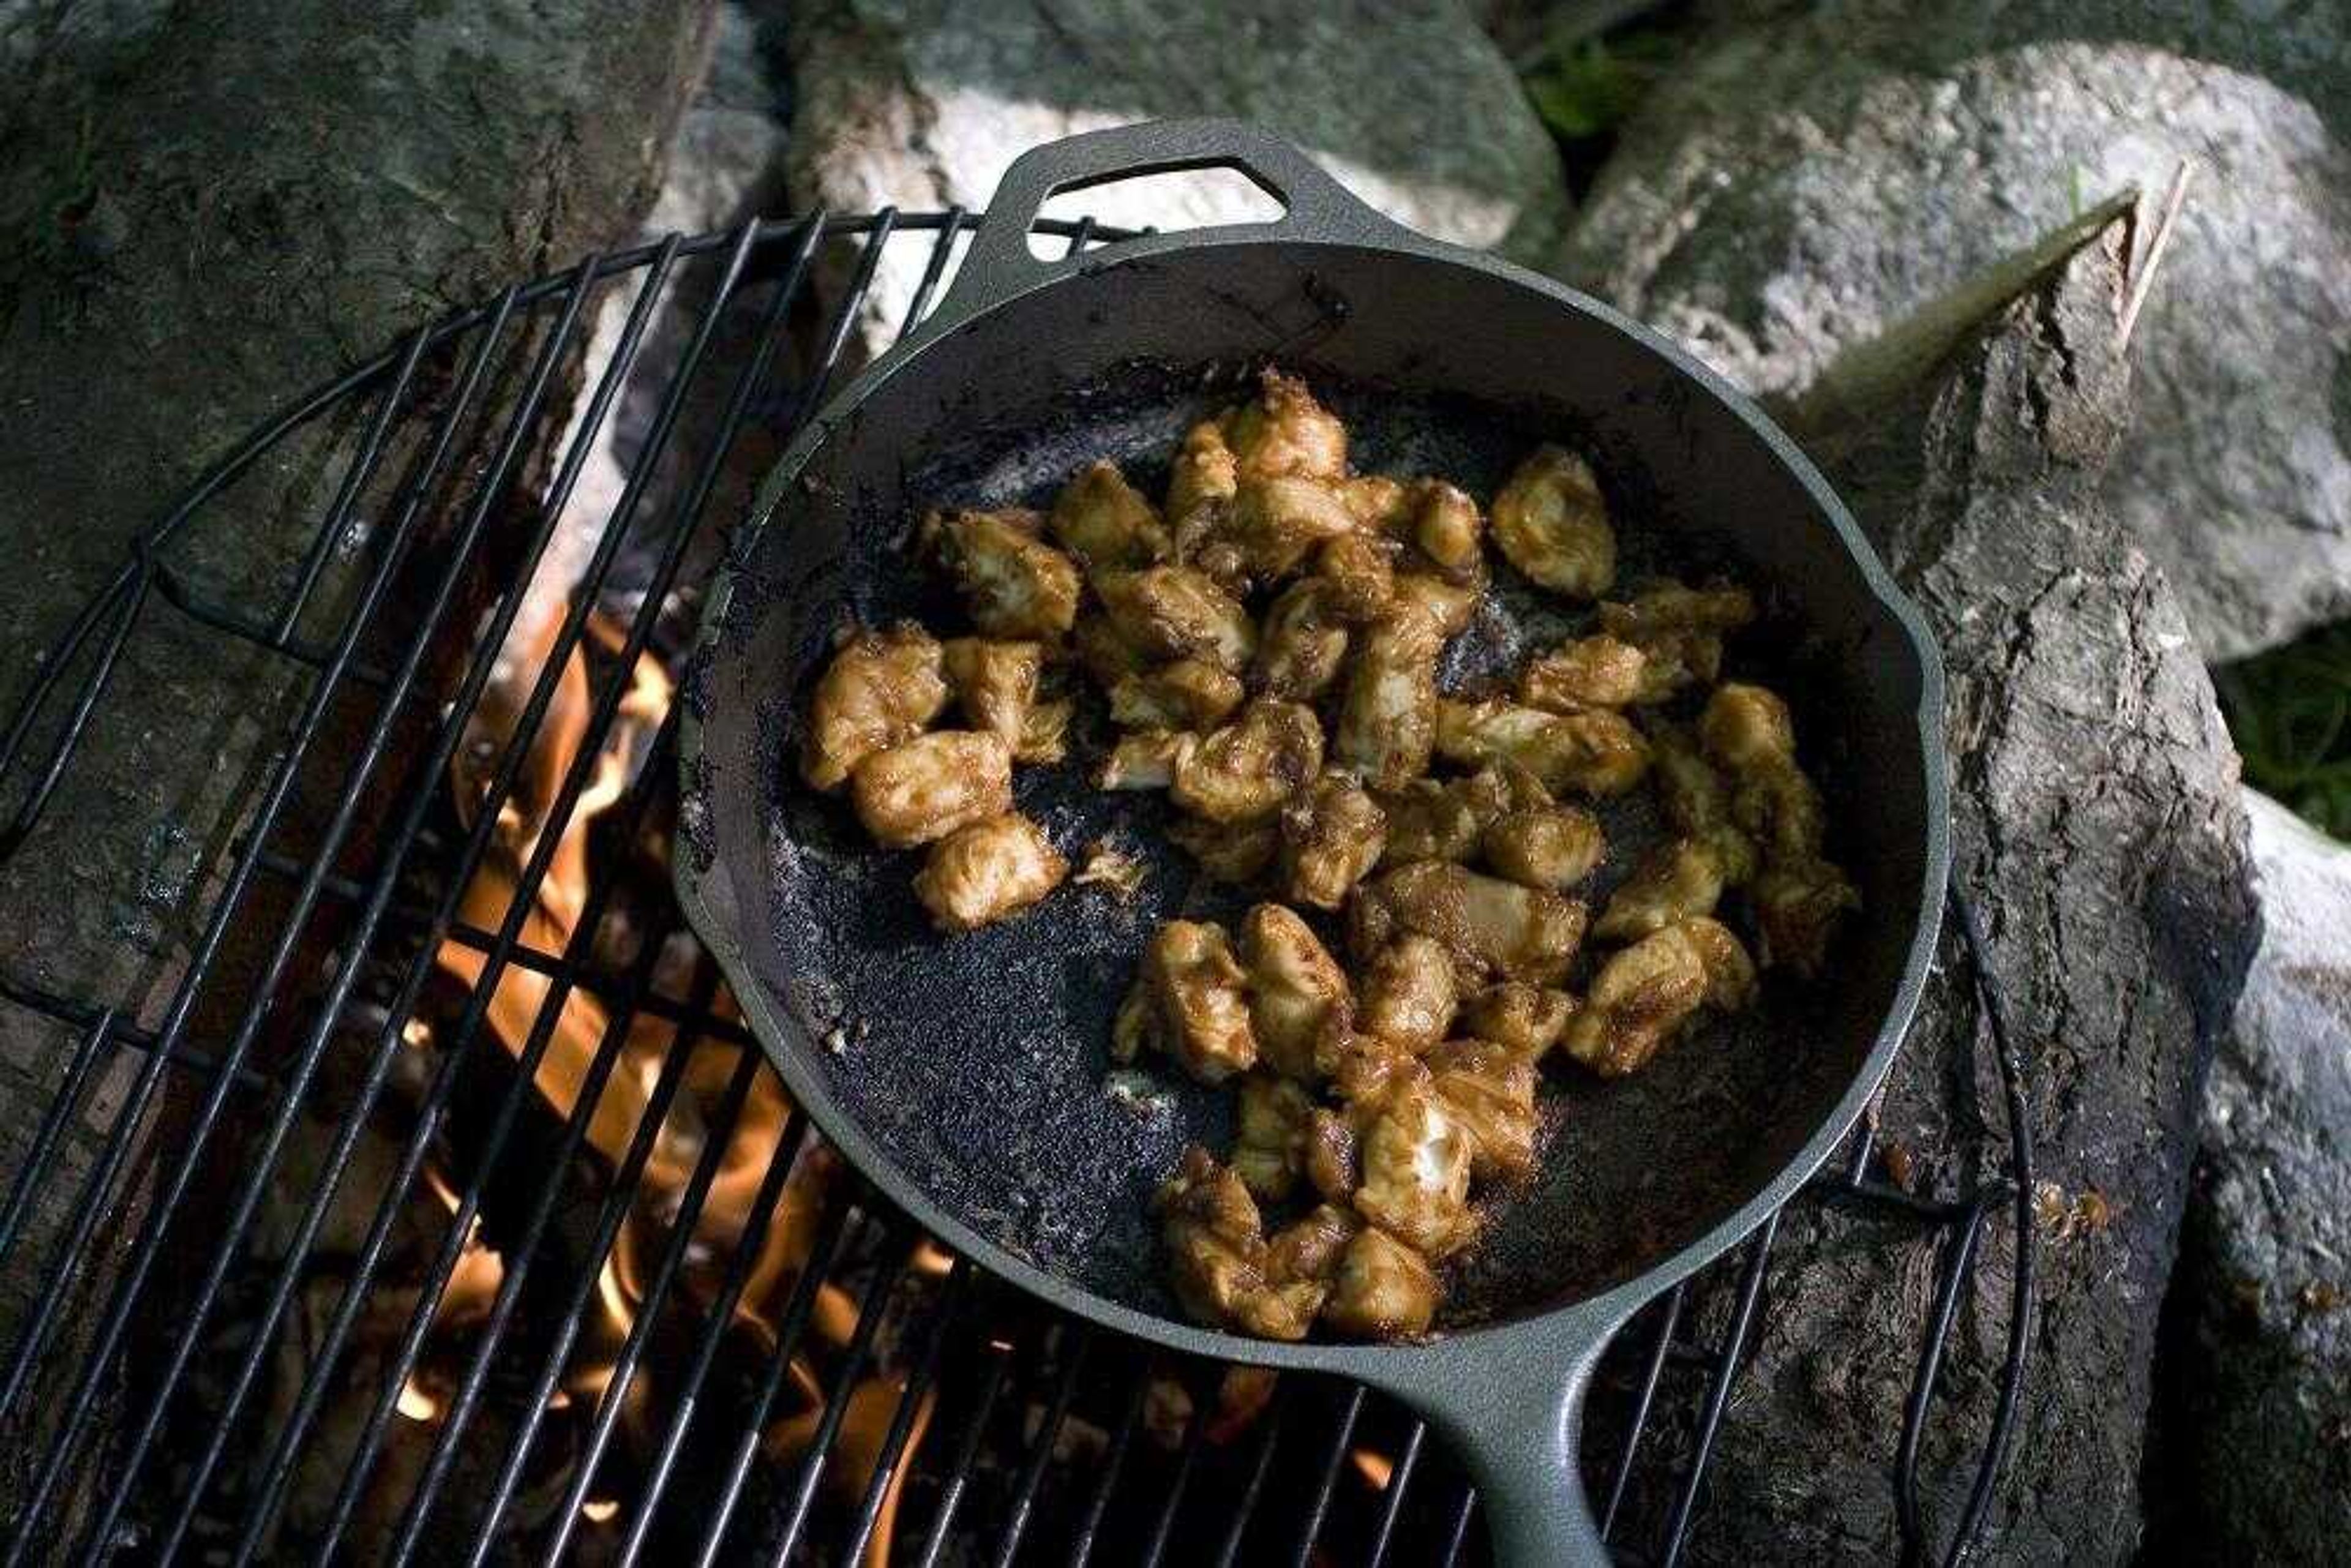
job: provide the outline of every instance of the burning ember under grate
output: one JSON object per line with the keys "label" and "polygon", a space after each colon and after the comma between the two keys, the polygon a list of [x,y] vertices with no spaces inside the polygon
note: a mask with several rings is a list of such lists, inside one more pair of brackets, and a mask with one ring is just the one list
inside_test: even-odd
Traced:
{"label": "burning ember under grate", "polygon": [[[165,613],[303,672],[300,709],[209,880],[189,966],[151,1016],[0,969],[0,995],[58,1026],[55,1099],[0,1200],[0,1264],[33,1281],[0,1362],[8,1563],[121,1550],[146,1556],[976,1562],[1038,1555],[1116,1561],[1446,1562],[1482,1553],[1471,1491],[1417,1420],[1361,1388],[1178,1361],[1058,1317],[978,1274],[865,1192],[790,1106],[669,896],[671,656],[716,540],[778,444],[840,371],[878,276],[920,276],[905,322],[921,319],[972,220],[883,213],[667,241],[590,262],[445,319],[308,398],[234,455],[164,521],[52,655],[0,751],[1,856],[16,849],[106,705],[123,642]],[[1620,1546],[1670,1563],[1679,1552],[1762,1291],[1775,1222],[1725,1265],[1667,1296],[1619,1341],[1589,1424],[1588,1478]],[[220,603],[174,569],[172,540],[230,508],[240,473],[301,446],[342,476],[280,603]],[[1941,1232],[1938,1333],[2004,1188],[1928,1201],[1877,1178],[1865,1129],[1833,1196]],[[1995,1411],[1973,1504],[1944,1528],[1956,1551],[1980,1521],[2021,1365]],[[1912,1454],[1926,1397],[1886,1417],[1890,1446]],[[567,431],[552,412],[584,350],[590,376]],[[1908,1464],[1896,1469],[1907,1529],[1921,1532]],[[1118,236],[1049,223],[1074,248]],[[99,1129],[92,1159],[65,1157],[81,1126]]]}

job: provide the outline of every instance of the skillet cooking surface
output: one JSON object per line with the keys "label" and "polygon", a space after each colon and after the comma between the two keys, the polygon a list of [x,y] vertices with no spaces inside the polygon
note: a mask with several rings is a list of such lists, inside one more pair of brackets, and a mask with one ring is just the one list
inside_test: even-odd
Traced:
{"label": "skillet cooking surface", "polygon": [[[737,825],[758,847],[767,885],[742,894],[750,965],[848,1113],[915,1185],[983,1236],[1090,1291],[1159,1316],[1180,1317],[1165,1291],[1148,1197],[1191,1141],[1222,1152],[1231,1138],[1229,1091],[1200,1088],[1164,1061],[1105,1085],[1110,1023],[1148,935],[1166,918],[1237,916],[1250,899],[1202,879],[1161,834],[1169,811],[1158,796],[1095,792],[1083,777],[1107,732],[1097,696],[1082,698],[1071,763],[1016,770],[1017,801],[1076,863],[1101,836],[1148,863],[1142,892],[1128,901],[1100,886],[1067,886],[1019,920],[950,939],[932,931],[909,886],[922,852],[876,850],[843,802],[808,791],[793,766],[808,692],[844,625],[917,618],[944,637],[968,627],[951,594],[913,559],[911,523],[925,506],[1046,506],[1059,485],[1092,459],[1110,456],[1155,497],[1177,438],[1198,415],[1247,396],[1252,365],[1238,360],[1209,372],[1137,361],[1050,390],[999,415],[934,409],[932,438],[852,473],[825,455],[875,441],[864,411],[852,413],[779,502],[729,601],[716,681],[689,693],[713,732],[746,724],[726,666],[757,706],[748,732],[711,738],[712,767],[755,769],[758,822]],[[1545,1070],[1547,1151],[1531,1188],[1499,1200],[1490,1229],[1452,1277],[1441,1327],[1514,1318],[1588,1295],[1642,1272],[1719,1222],[1785,1165],[1843,1092],[1874,1040],[1911,934],[1918,852],[1892,849],[1913,826],[1896,803],[1852,812],[1888,700],[1856,701],[1855,667],[1876,635],[1848,588],[1824,616],[1809,590],[1801,610],[1747,515],[1694,515],[1619,431],[1554,404],[1430,398],[1357,377],[1307,350],[1280,357],[1346,420],[1358,470],[1447,476],[1487,503],[1510,466],[1541,439],[1563,439],[1590,452],[1609,492],[1630,581],[1645,570],[1730,570],[1764,600],[1765,622],[1734,643],[1727,671],[1764,680],[1792,699],[1805,755],[1841,819],[1875,841],[1832,836],[1873,910],[1843,936],[1839,971],[1809,987],[1775,979],[1757,1012],[1703,1024],[1634,1078],[1603,1085],[1561,1063]],[[1506,580],[1447,659],[1448,690],[1508,667],[1584,619]],[[1598,900],[1654,836],[1647,789],[1602,808],[1611,855],[1585,894]]]}

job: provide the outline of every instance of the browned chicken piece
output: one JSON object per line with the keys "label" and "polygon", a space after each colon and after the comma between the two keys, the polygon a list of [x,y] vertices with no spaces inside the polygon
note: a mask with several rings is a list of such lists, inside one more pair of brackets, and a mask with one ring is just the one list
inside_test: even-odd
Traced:
{"label": "browned chicken piece", "polygon": [[1442,943],[1428,936],[1406,933],[1374,954],[1364,972],[1359,1027],[1364,1031],[1418,1054],[1444,1039],[1452,1023],[1458,1006],[1458,987],[1451,953]]}
{"label": "browned chicken piece", "polygon": [[1573,806],[1554,805],[1506,811],[1485,828],[1480,841],[1487,865],[1502,876],[1530,887],[1562,891],[1583,880],[1600,863],[1606,843],[1599,822],[1590,813]]}
{"label": "browned chicken piece", "polygon": [[1252,821],[1273,816],[1291,795],[1321,770],[1323,756],[1322,731],[1312,710],[1298,704],[1259,699],[1249,703],[1234,721],[1216,730],[1176,758],[1170,796],[1184,810],[1210,821],[1231,823]]}
{"label": "browned chicken piece", "polygon": [[1363,1226],[1342,1197],[1319,1204],[1314,1209],[1274,1234],[1270,1242],[1266,1270],[1269,1278],[1278,1281],[1311,1281],[1327,1286],[1335,1279],[1346,1247]]}
{"label": "browned chicken piece", "polygon": [[1315,552],[1312,577],[1324,586],[1321,606],[1329,616],[1349,625],[1370,623],[1388,610],[1395,594],[1394,547],[1374,534],[1358,530],[1326,540]]}
{"label": "browned chicken piece", "polygon": [[1642,591],[1630,601],[1604,603],[1599,613],[1603,632],[1641,648],[1645,655],[1636,703],[1662,702],[1690,685],[1712,683],[1719,675],[1725,635],[1749,625],[1756,616],[1753,598],[1745,589],[1719,580],[1697,589],[1668,580]]}
{"label": "browned chicken piece", "polygon": [[864,758],[917,737],[946,705],[949,691],[942,674],[942,646],[920,627],[907,623],[883,632],[861,631],[841,647],[816,685],[802,750],[801,773],[812,787],[828,791],[839,789]]}
{"label": "browned chicken piece", "polygon": [[1068,875],[1069,864],[1034,821],[1016,812],[964,826],[934,843],[914,883],[915,893],[940,930],[966,932],[1019,913],[1045,897]]}
{"label": "browned chicken piece", "polygon": [[1859,904],[1858,894],[1843,872],[1821,853],[1825,830],[1824,810],[1818,790],[1796,763],[1793,727],[1784,702],[1762,687],[1734,682],[1715,691],[1699,720],[1699,737],[1713,758],[1734,776],[1729,811],[1735,822],[1761,846],[1763,864],[1749,885],[1766,966],[1790,967],[1807,977],[1819,972],[1839,915]]}
{"label": "browned chicken piece", "polygon": [[1647,770],[1650,748],[1639,731],[1621,715],[1609,709],[1558,715],[1494,698],[1474,704],[1441,698],[1436,707],[1436,749],[1447,758],[1470,768],[1506,760],[1525,768],[1549,790],[1574,789],[1597,797],[1619,795],[1635,787]]}
{"label": "browned chicken piece", "polygon": [[1226,440],[1223,421],[1209,419],[1192,427],[1172,464],[1165,513],[1178,539],[1212,530],[1218,515],[1237,492],[1237,460]]}
{"label": "browned chicken piece", "polygon": [[1395,575],[1390,617],[1414,615],[1434,629],[1442,642],[1462,632],[1475,617],[1481,592],[1476,585],[1452,583],[1427,572],[1400,571]]}
{"label": "browned chicken piece", "polygon": [[1714,760],[1736,776],[1794,765],[1795,747],[1792,720],[1784,701],[1762,686],[1744,683],[1727,683],[1711,693],[1698,722],[1698,737]]}
{"label": "browned chicken piece", "polygon": [[1171,548],[1167,530],[1149,500],[1129,484],[1113,463],[1100,460],[1065,486],[1056,498],[1049,520],[1052,535],[1088,572],[1131,570],[1155,565],[1167,559]]}
{"label": "browned chicken piece", "polygon": [[1259,398],[1226,415],[1223,434],[1236,459],[1240,479],[1292,476],[1337,481],[1347,476],[1347,436],[1343,424],[1315,400],[1304,382],[1270,368],[1261,374]]}
{"label": "browned chicken piece", "polygon": [[1287,805],[1281,814],[1282,841],[1281,859],[1286,895],[1296,902],[1334,912],[1342,907],[1349,892],[1380,860],[1386,836],[1385,812],[1352,776],[1327,772]]}
{"label": "browned chicken piece", "polygon": [[1325,1062],[1352,1026],[1353,999],[1347,976],[1307,923],[1291,909],[1270,903],[1255,905],[1248,914],[1241,930],[1241,954],[1249,982],[1251,1019],[1262,1060],[1277,1072],[1310,1082],[1320,1077]]}
{"label": "browned chicken piece", "polygon": [[1358,1031],[1343,1042],[1335,1059],[1328,1087],[1342,1103],[1343,1118],[1357,1138],[1360,1155],[1360,1141],[1394,1096],[1415,1084],[1426,1084],[1429,1075],[1408,1046],[1382,1037]]}
{"label": "browned chicken piece", "polygon": [[1623,1076],[1644,1066],[1667,1039],[1704,1004],[1728,1008],[1743,1005],[1753,990],[1753,968],[1734,936],[1712,919],[1697,917],[1664,927],[1611,956],[1595,976],[1582,1009],[1570,1022],[1563,1040],[1566,1053],[1604,1077]]}
{"label": "browned chicken piece", "polygon": [[1594,936],[1614,941],[1630,941],[1690,916],[1712,915],[1726,885],[1719,856],[1707,841],[1685,837],[1667,841],[1653,847],[1613,894],[1593,928]]}
{"label": "browned chicken piece", "polygon": [[1472,1145],[1471,1175],[1474,1181],[1518,1181],[1531,1174],[1534,1165],[1536,1130],[1535,1096],[1537,1074],[1533,1058],[1493,1040],[1473,1039],[1447,1041],[1424,1059],[1432,1075],[1432,1086],[1457,1120],[1468,1130]]}
{"label": "browned chicken piece", "polygon": [[1173,1057],[1198,1082],[1215,1085],[1257,1064],[1258,1048],[1250,1019],[1246,974],[1234,956],[1223,929],[1214,924],[1179,920],[1162,925],[1146,948],[1138,983],[1126,1006],[1135,1010],[1133,1019],[1122,1018],[1113,1043],[1123,1051],[1152,1046]]}
{"label": "browned chicken piece", "polygon": [[1730,784],[1703,753],[1693,737],[1679,726],[1660,725],[1651,732],[1652,754],[1657,789],[1666,821],[1680,832],[1703,843],[1714,857],[1727,886],[1744,886],[1756,870],[1757,850],[1752,839],[1733,821]]}
{"label": "browned chicken piece", "polygon": [[1458,785],[1417,778],[1393,790],[1379,791],[1374,797],[1386,815],[1387,833],[1381,864],[1392,866],[1426,860],[1464,861],[1476,852],[1484,828],[1477,813]]}
{"label": "browned chicken piece", "polygon": [[1304,1149],[1303,1171],[1313,1188],[1332,1203],[1346,1203],[1360,1181],[1360,1150],[1355,1128],[1343,1115],[1326,1107],[1317,1107],[1309,1121]]}
{"label": "browned chicken piece", "polygon": [[943,666],[965,721],[973,729],[998,735],[1019,753],[1026,736],[1029,713],[1037,706],[1045,651],[1038,642],[965,637],[948,640],[943,646]]}
{"label": "browned chicken piece", "polygon": [[1432,861],[1405,865],[1359,887],[1349,907],[1350,939],[1359,954],[1374,953],[1402,932],[1429,936],[1444,946],[1460,966],[1500,977],[1552,985],[1563,977],[1581,943],[1587,912],[1581,901],[1473,873],[1456,863]]}
{"label": "browned chicken piece", "polygon": [[1599,708],[1621,708],[1640,695],[1646,657],[1640,648],[1604,632],[1570,641],[1529,664],[1520,674],[1520,699],[1530,706],[1563,714]]}
{"label": "browned chicken piece", "polygon": [[858,818],[877,842],[888,848],[904,848],[933,841],[966,825],[1010,811],[1012,805],[1010,788],[1011,748],[996,734],[938,730],[864,758],[852,774],[852,798]]}
{"label": "browned chicken piece", "polygon": [[1407,492],[1405,535],[1422,559],[1440,576],[1456,584],[1480,583],[1484,574],[1483,538],[1486,524],[1474,499],[1458,488],[1438,479],[1417,480]]}
{"label": "browned chicken piece", "polygon": [[1545,445],[1520,464],[1493,501],[1492,530],[1496,543],[1510,563],[1531,580],[1559,593],[1583,599],[1596,598],[1614,586],[1616,548],[1605,502],[1591,466],[1583,457],[1556,446]]}
{"label": "browned chicken piece", "polygon": [[1422,615],[1394,612],[1363,633],[1347,681],[1332,738],[1333,758],[1380,788],[1397,788],[1426,772],[1435,743],[1437,706],[1436,670],[1444,635]]}
{"label": "browned chicken piece", "polygon": [[1469,1129],[1427,1081],[1403,1082],[1392,1089],[1363,1142],[1363,1179],[1353,1199],[1358,1213],[1433,1260],[1448,1256],[1469,1242],[1477,1228],[1467,1205],[1473,1147]]}
{"label": "browned chicken piece", "polygon": [[1220,536],[1238,549],[1241,570],[1255,581],[1271,580],[1292,573],[1319,544],[1352,534],[1357,526],[1338,488],[1320,478],[1296,476],[1243,479],[1226,515]]}
{"label": "browned chicken piece", "polygon": [[1411,521],[1410,491],[1405,482],[1384,475],[1361,475],[1342,481],[1338,486],[1343,498],[1362,530],[1395,537],[1404,531]]}
{"label": "browned chicken piece", "polygon": [[1114,722],[1126,727],[1203,732],[1224,721],[1241,703],[1246,694],[1238,676],[1200,659],[1178,659],[1145,673],[1124,676],[1109,688],[1110,713]]}
{"label": "browned chicken piece", "polygon": [[1170,841],[1184,850],[1209,880],[1240,886],[1254,883],[1273,866],[1280,849],[1280,835],[1278,819],[1241,824],[1225,824],[1178,814],[1165,829]]}
{"label": "browned chicken piece", "polygon": [[1837,865],[1817,856],[1772,860],[1755,878],[1750,889],[1764,965],[1789,968],[1806,978],[1817,976],[1824,965],[1828,945],[1839,917],[1860,905],[1859,894]]}
{"label": "browned chicken piece", "polygon": [[1131,572],[1103,574],[1094,584],[1105,612],[1126,642],[1155,661],[1196,658],[1235,674],[1246,671],[1257,648],[1256,630],[1240,603],[1206,574],[1188,567],[1161,566]]}
{"label": "browned chicken piece", "polygon": [[1096,773],[1096,786],[1106,790],[1144,790],[1166,789],[1173,784],[1178,762],[1198,744],[1198,737],[1181,731],[1146,730],[1123,735]]}
{"label": "browned chicken piece", "polygon": [[1076,618],[1081,580],[1074,561],[1040,538],[1043,519],[1034,511],[1012,509],[994,512],[935,512],[924,522],[923,536],[957,581],[974,624],[984,636],[1011,639],[1055,639],[1070,631]]}
{"label": "browned chicken piece", "polygon": [[1508,981],[1486,987],[1467,998],[1457,1019],[1463,1033],[1500,1045],[1535,1061],[1557,1043],[1578,1007],[1575,998],[1565,991],[1537,987],[1524,982]]}
{"label": "browned chicken piece", "polygon": [[1268,1278],[1269,1249],[1258,1208],[1241,1180],[1197,1146],[1187,1150],[1178,1175],[1161,1187],[1155,1203],[1170,1260],[1170,1285],[1179,1301],[1196,1321],[1274,1340],[1302,1339],[1325,1297],[1324,1287],[1308,1279],[1277,1283]]}
{"label": "browned chicken piece", "polygon": [[1287,1197],[1295,1186],[1304,1163],[1305,1144],[1314,1107],[1311,1098],[1295,1081],[1256,1071],[1240,1079],[1237,1101],[1235,1148],[1228,1163],[1256,1198],[1268,1203]]}
{"label": "browned chicken piece", "polygon": [[1339,1260],[1329,1296],[1322,1308],[1322,1320],[1334,1332],[1352,1338],[1380,1343],[1408,1339],[1426,1333],[1434,1320],[1440,1292],[1437,1277],[1426,1260],[1409,1246],[1375,1226],[1363,1228],[1350,1239]]}
{"label": "browned chicken piece", "polygon": [[1088,605],[1078,617],[1071,641],[1079,664],[1094,682],[1107,692],[1123,678],[1144,672],[1159,662],[1151,657],[1097,606]]}
{"label": "browned chicken piece", "polygon": [[1291,584],[1280,594],[1267,612],[1253,674],[1254,683],[1267,696],[1293,701],[1310,701],[1321,695],[1340,674],[1351,636],[1333,601],[1331,583],[1311,578]]}

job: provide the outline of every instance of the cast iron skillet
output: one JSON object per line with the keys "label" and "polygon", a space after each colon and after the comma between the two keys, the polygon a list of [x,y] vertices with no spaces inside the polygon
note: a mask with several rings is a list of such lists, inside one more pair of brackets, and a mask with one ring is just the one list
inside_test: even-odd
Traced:
{"label": "cast iron skillet", "polygon": [[[975,1261],[1069,1312],[1182,1351],[1356,1377],[1417,1406],[1465,1455],[1481,1486],[1499,1555],[1513,1564],[1605,1561],[1575,1469],[1581,1396],[1604,1343],[1641,1303],[1737,1243],[1821,1165],[1877,1087],[1913,1011],[1934,941],[1948,856],[1939,668],[1928,638],[1817,472],[1752,406],[1672,346],[1606,308],[1515,266],[1421,238],[1367,210],[1290,147],[1242,123],[1182,120],[1086,134],[1030,152],[1008,170],[951,292],[928,321],[822,411],[782,457],[711,598],[686,685],[679,882],[684,904],[791,1091],[841,1152],[913,1217]],[[1544,1173],[1501,1208],[1450,1295],[1439,1336],[1417,1347],[1265,1343],[1191,1325],[1166,1297],[1146,1201],[1191,1139],[1228,1147],[1230,1097],[1168,1079],[1156,1107],[1104,1092],[1109,1023],[1147,933],[1181,909],[1225,912],[1159,833],[1161,805],[1089,790],[1077,767],[1020,770],[1019,800],[1071,852],[1107,831],[1148,857],[1150,880],[1133,901],[1071,886],[1019,921],[948,940],[931,933],[908,887],[917,857],[872,850],[840,802],[805,790],[791,764],[807,690],[841,625],[914,616],[948,627],[954,607],[909,559],[908,519],[926,506],[1037,503],[1088,460],[1110,455],[1154,486],[1179,434],[1202,410],[1237,401],[1266,361],[1302,373],[1348,419],[1360,467],[1443,474],[1487,496],[1534,440],[1566,437],[1594,455],[1625,538],[1678,569],[1724,566],[1763,591],[1768,616],[1738,653],[1795,696],[1801,735],[1827,776],[1835,841],[1865,900],[1821,985],[1775,988],[1759,1015],[1685,1039],[1640,1076],[1602,1086],[1558,1073]],[[1287,206],[1280,221],[1139,238],[1061,262],[1032,260],[1027,231],[1047,196],[1144,172],[1237,168]],[[1463,638],[1458,665],[1514,662],[1524,638],[1556,634],[1555,607],[1510,593]],[[1609,824],[1618,866],[1643,832],[1637,806]]]}

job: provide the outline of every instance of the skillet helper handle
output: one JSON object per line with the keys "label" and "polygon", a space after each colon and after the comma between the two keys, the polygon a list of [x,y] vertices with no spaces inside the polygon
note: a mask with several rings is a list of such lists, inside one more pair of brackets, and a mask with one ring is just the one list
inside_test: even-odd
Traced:
{"label": "skillet helper handle", "polygon": [[1293,145],[1252,122],[1207,118],[1148,121],[1085,132],[1036,147],[1015,160],[1001,178],[956,277],[932,320],[942,323],[964,320],[1010,297],[1052,270],[1079,261],[1040,262],[1029,250],[1028,237],[1044,204],[1054,195],[1149,175],[1209,169],[1238,171],[1285,206],[1281,216],[1269,223],[1231,225],[1237,233],[1329,241],[1391,237],[1404,231],[1357,198]]}

